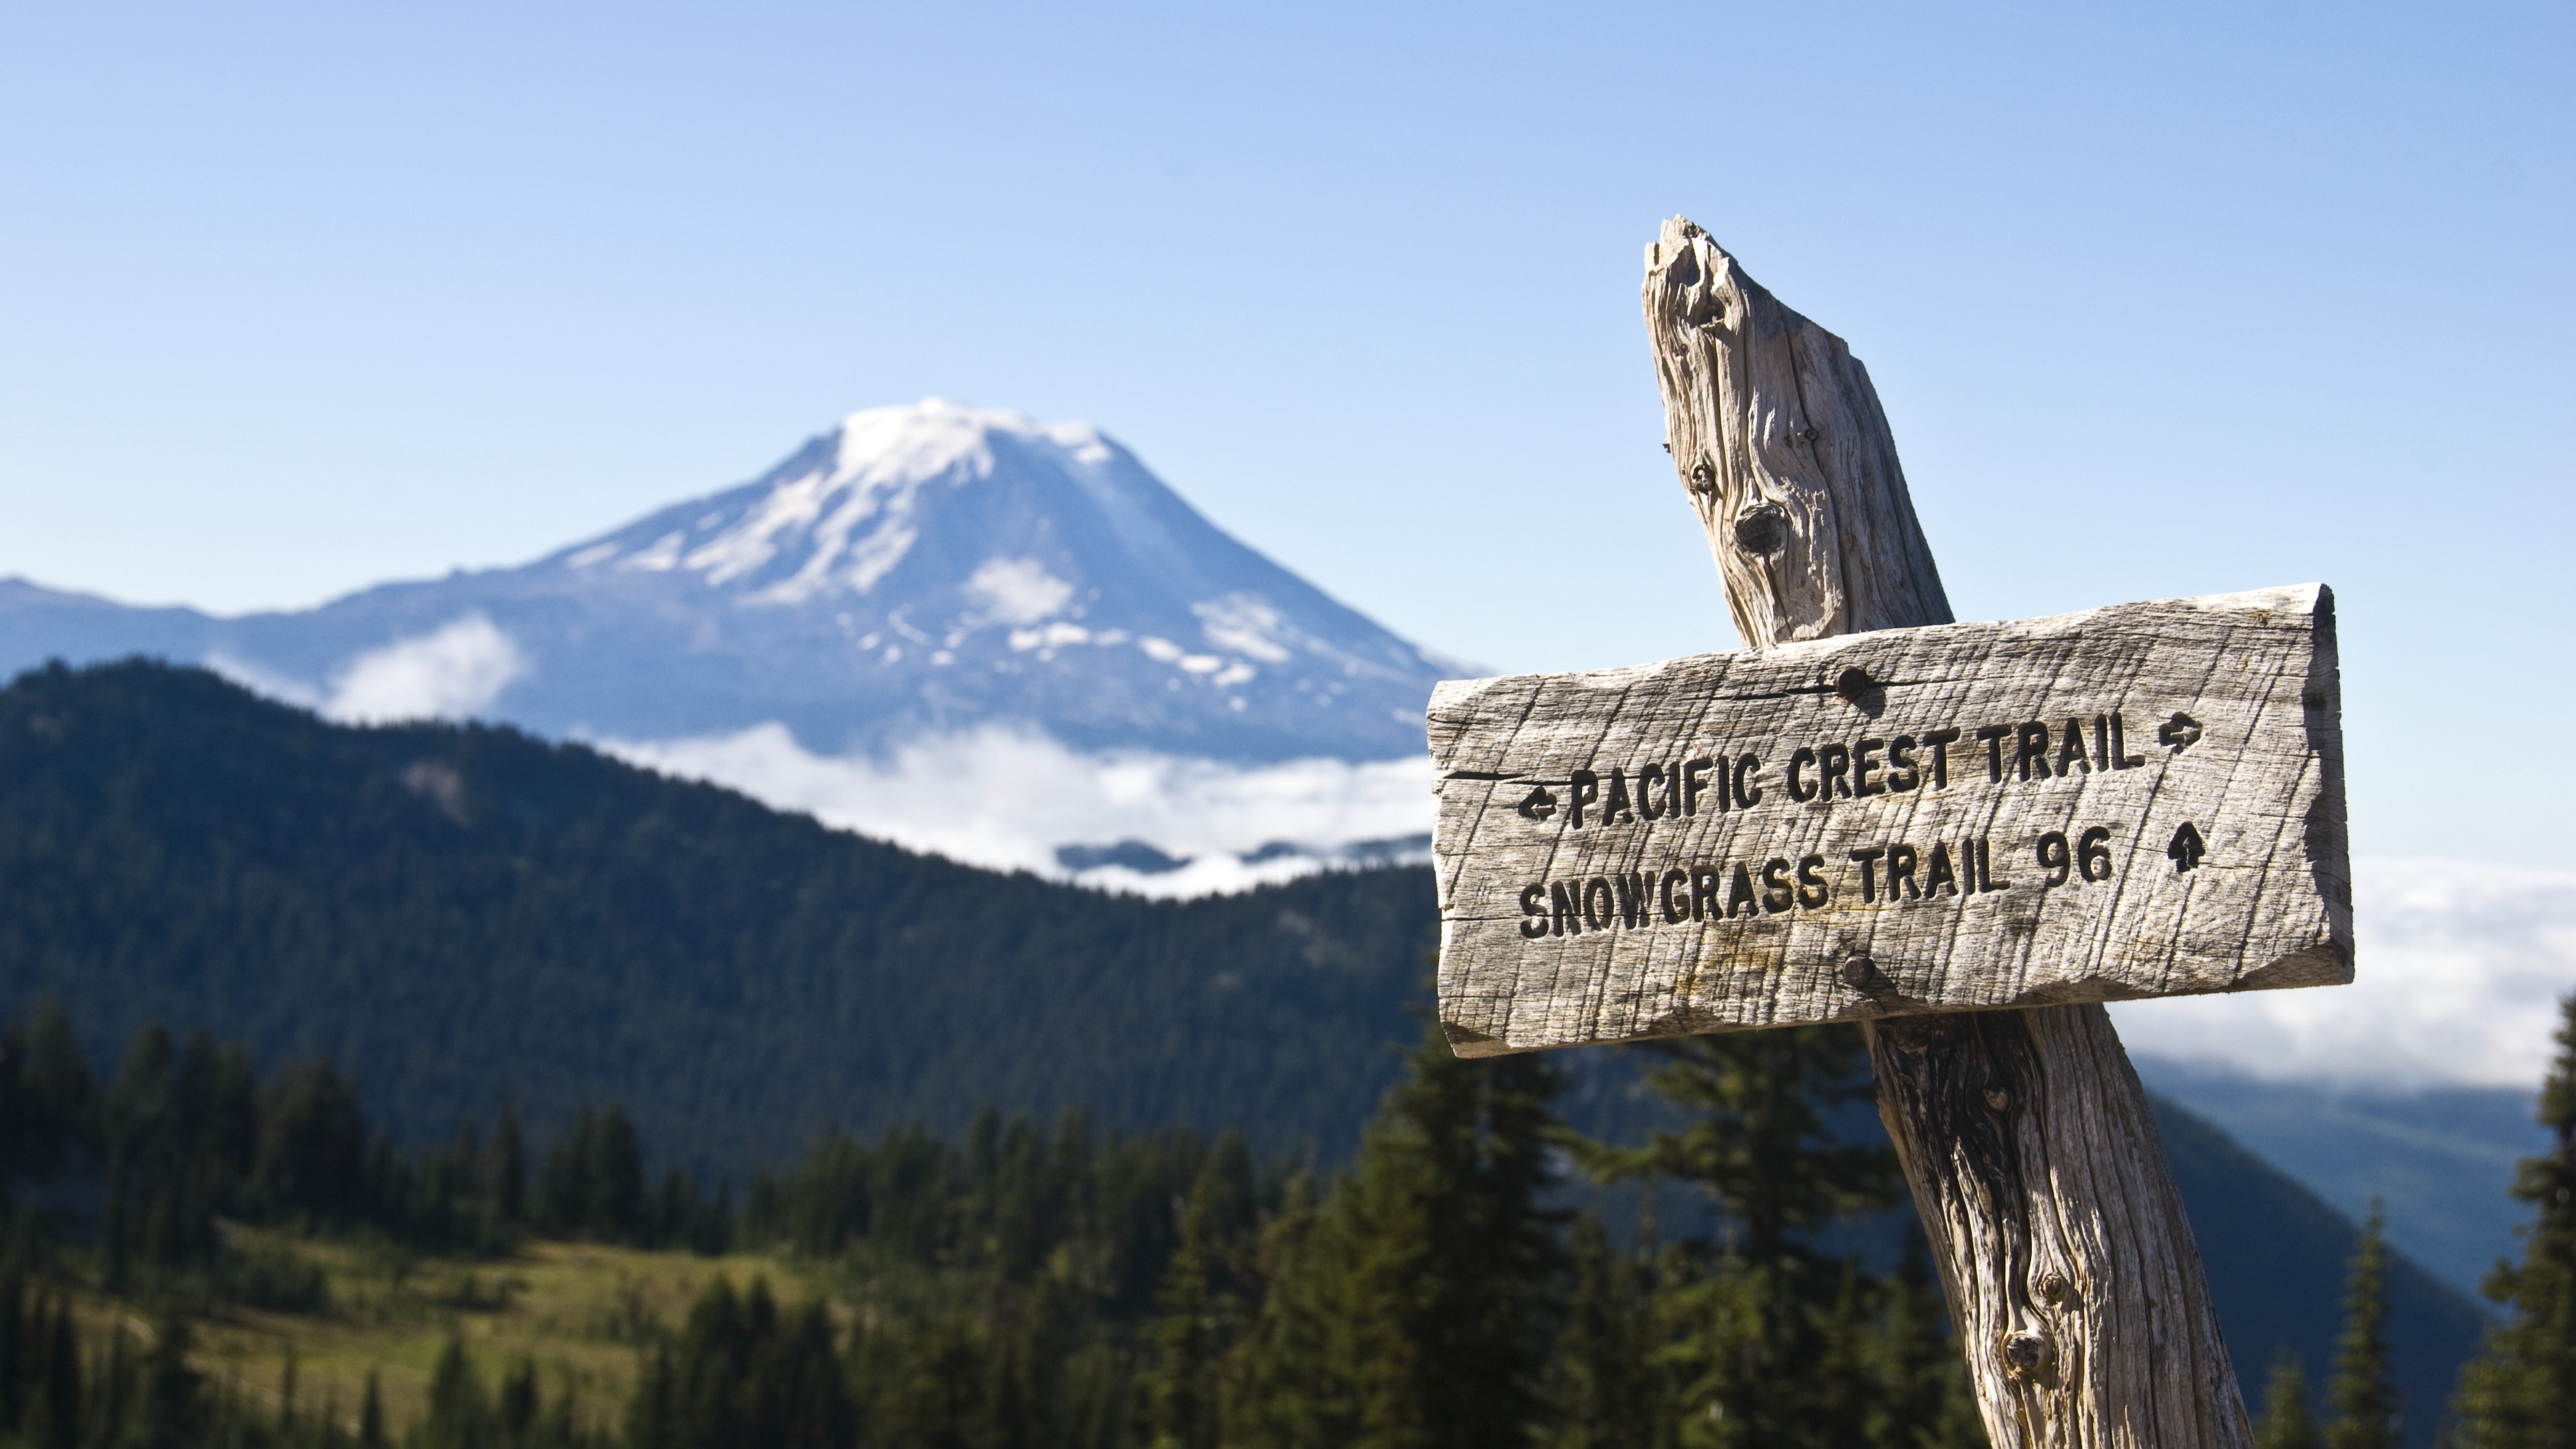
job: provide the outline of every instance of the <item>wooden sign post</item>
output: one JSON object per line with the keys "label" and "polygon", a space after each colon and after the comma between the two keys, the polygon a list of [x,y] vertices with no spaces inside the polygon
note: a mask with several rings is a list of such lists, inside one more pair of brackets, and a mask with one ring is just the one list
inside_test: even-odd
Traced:
{"label": "wooden sign post", "polygon": [[1439,1011],[1460,1056],[1826,1021],[1859,1021],[1868,1037],[1884,1118],[1935,1250],[1987,1430],[1997,1446],[2239,1446],[2251,1443],[2244,1409],[2146,1100],[2101,1001],[2350,981],[2353,960],[2332,595],[2318,585],[2130,605],[2008,624],[1954,624],[1872,387],[1842,342],[1779,304],[1694,225],[1673,220],[1649,254],[1645,298],[1675,466],[1713,546],[1744,649],[1625,669],[1443,683],[1429,709],[1439,800],[1434,852],[1443,922]]}

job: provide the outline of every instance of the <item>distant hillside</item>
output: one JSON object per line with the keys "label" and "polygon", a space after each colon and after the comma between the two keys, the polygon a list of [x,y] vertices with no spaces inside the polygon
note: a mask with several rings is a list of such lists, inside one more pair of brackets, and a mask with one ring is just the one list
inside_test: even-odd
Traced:
{"label": "distant hillside", "polygon": [[734,1171],[793,1152],[820,1123],[960,1125],[984,1101],[1040,1112],[1078,1101],[1112,1121],[1244,1123],[1270,1144],[1314,1139],[1334,1151],[1353,1137],[1416,1027],[1395,1005],[1424,991],[1433,936],[1427,870],[1329,876],[1239,897],[1164,905],[994,874],[837,832],[709,786],[670,781],[577,747],[485,727],[338,728],[197,671],[132,663],[27,674],[0,693],[0,971],[9,1009],[58,995],[107,1061],[143,1022],[210,1027],[266,1059],[324,1056],[356,1071],[381,1122],[417,1141],[514,1096],[537,1121],[562,1121],[582,1100],[626,1101],[662,1152]]}
{"label": "distant hillside", "polygon": [[2391,1240],[2456,1287],[2473,1292],[2498,1260],[2521,1252],[2514,1228],[2530,1219],[2529,1207],[2506,1196],[2520,1158],[2546,1150],[2548,1136],[2535,1120],[2533,1092],[2461,1087],[2375,1093],[2302,1082],[2267,1081],[2209,1065],[2141,1057],[2137,1066],[2152,1090],[2191,1109],[2306,1185],[2348,1218],[2365,1214],[2374,1196],[2386,1202]]}
{"label": "distant hillside", "polygon": [[[2320,1393],[2331,1374],[2345,1272],[2360,1238],[2354,1224],[2313,1193],[2183,1107],[2159,1097],[2154,1104],[2172,1168],[2188,1210],[2232,1358],[2249,1395],[2259,1395],[2274,1357],[2284,1345],[2303,1357],[2310,1383]],[[2389,1275],[2390,1333],[2409,1446],[2431,1446],[2461,1364],[2475,1348],[2486,1320],[2482,1307],[2400,1253]]]}
{"label": "distant hillside", "polygon": [[[655,1155],[733,1171],[789,1157],[826,1121],[868,1130],[915,1119],[953,1131],[981,1104],[1037,1113],[1083,1103],[1111,1126],[1240,1125],[1262,1146],[1346,1151],[1419,1029],[1402,1006],[1423,996],[1435,928],[1429,872],[1414,867],[1330,874],[1234,897],[1152,903],[974,869],[836,832],[709,786],[666,780],[586,750],[480,726],[339,727],[252,695],[202,671],[130,663],[33,672],[0,691],[0,1015],[59,996],[103,1063],[147,1020],[248,1041],[264,1061],[327,1056],[359,1078],[372,1119],[419,1143],[514,1097],[540,1126],[563,1122],[581,1102],[620,1101],[632,1111]],[[2258,1385],[2277,1343],[2292,1344],[2321,1378],[2329,1360],[2351,1222],[2216,1130],[2168,1102],[2159,1110],[2241,1373]],[[2398,1341],[2415,1443],[2427,1443],[2453,1370],[2475,1339],[2478,1307],[2409,1264],[2396,1275]],[[1593,1130],[1633,1128],[1657,1115],[1619,1053],[1569,1053],[1569,1115]]]}

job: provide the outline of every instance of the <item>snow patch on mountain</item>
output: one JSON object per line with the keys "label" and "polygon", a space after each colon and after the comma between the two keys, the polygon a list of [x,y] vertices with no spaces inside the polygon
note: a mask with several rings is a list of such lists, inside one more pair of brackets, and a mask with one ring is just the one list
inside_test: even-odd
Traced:
{"label": "snow patch on mountain", "polygon": [[968,580],[968,588],[988,602],[982,617],[993,622],[1018,625],[1034,624],[1063,611],[1073,598],[1074,585],[1050,574],[1038,560],[994,558],[984,562]]}

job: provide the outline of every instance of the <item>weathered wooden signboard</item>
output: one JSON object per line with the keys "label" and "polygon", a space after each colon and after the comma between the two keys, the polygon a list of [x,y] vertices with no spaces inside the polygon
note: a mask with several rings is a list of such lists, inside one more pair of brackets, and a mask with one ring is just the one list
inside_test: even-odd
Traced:
{"label": "weathered wooden signboard", "polygon": [[1443,683],[1428,712],[1439,799],[1434,851],[1444,928],[1439,995],[1444,1026],[1461,1056],[1823,1020],[2347,982],[2353,970],[2332,594],[2315,586],[2136,604],[2047,619],[1888,630],[1613,670]]}
{"label": "weathered wooden signboard", "polygon": [[2009,624],[1955,624],[1872,383],[1843,341],[1780,303],[1699,227],[1674,217],[1648,249],[1642,297],[1674,469],[1717,561],[1737,633],[1755,648],[1627,669],[1444,683],[1428,715],[1439,796],[1435,859],[1444,930],[1439,997],[1448,1038],[1461,1056],[1850,1019],[1868,1046],[1880,1114],[1925,1226],[1987,1435],[2009,1449],[2249,1449],[2253,1436],[2149,1103],[2101,1001],[2347,981],[2353,971],[2332,595],[2320,585],[2140,604]]}

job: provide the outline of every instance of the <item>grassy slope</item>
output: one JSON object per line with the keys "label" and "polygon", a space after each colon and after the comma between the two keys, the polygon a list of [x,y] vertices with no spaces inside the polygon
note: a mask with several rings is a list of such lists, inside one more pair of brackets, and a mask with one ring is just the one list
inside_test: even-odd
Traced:
{"label": "grassy slope", "polygon": [[[451,1334],[460,1337],[488,1391],[522,1358],[533,1358],[548,1405],[570,1386],[585,1422],[618,1426],[639,1372],[642,1348],[658,1330],[678,1327],[695,1296],[721,1275],[741,1289],[762,1278],[785,1305],[828,1292],[821,1274],[780,1257],[742,1254],[716,1258],[636,1251],[585,1243],[532,1242],[507,1259],[476,1261],[421,1259],[357,1245],[274,1238],[276,1245],[325,1271],[327,1302],[314,1312],[281,1313],[218,1305],[192,1321],[196,1365],[242,1399],[275,1406],[290,1354],[296,1366],[297,1400],[304,1408],[328,1404],[353,1426],[369,1372],[377,1374],[388,1423],[398,1430],[421,1417],[433,1368]],[[85,1335],[98,1342],[113,1326],[139,1339],[151,1333],[152,1317],[140,1306],[90,1293],[78,1300]]]}

